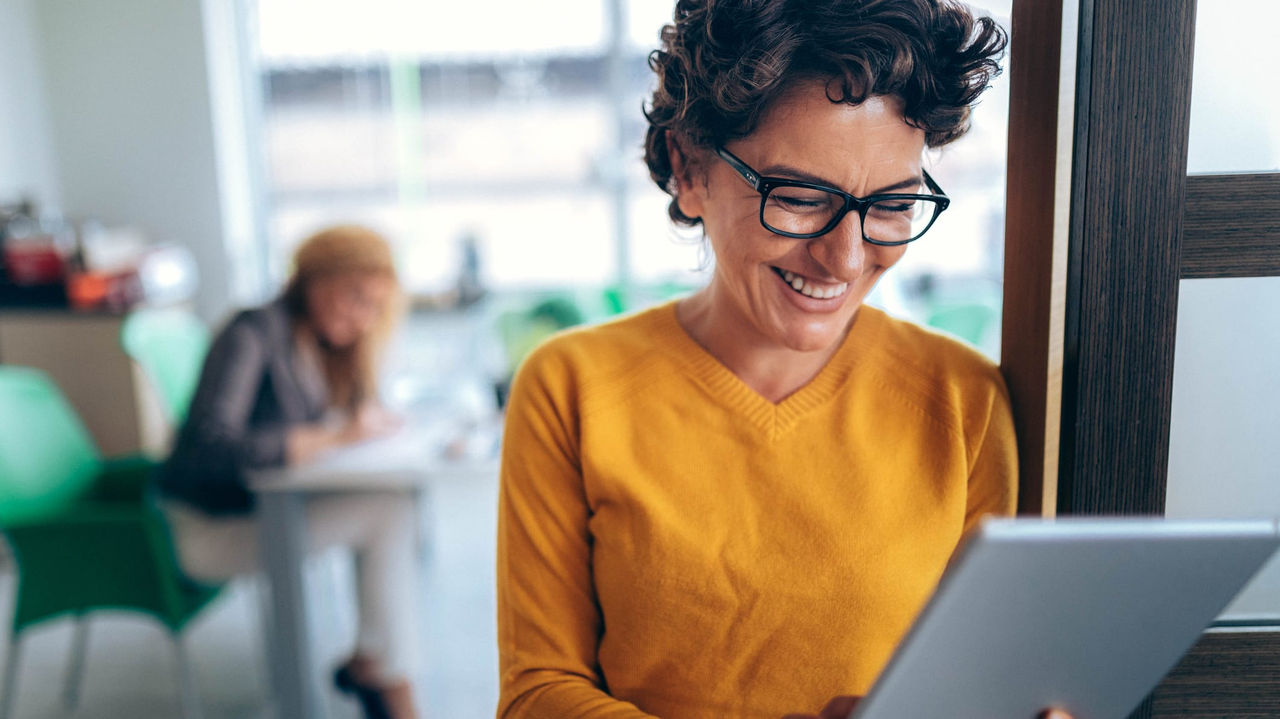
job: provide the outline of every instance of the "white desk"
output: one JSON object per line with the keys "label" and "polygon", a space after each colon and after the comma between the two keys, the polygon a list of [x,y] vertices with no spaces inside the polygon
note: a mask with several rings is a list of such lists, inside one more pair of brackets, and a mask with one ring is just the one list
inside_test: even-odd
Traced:
{"label": "white desk", "polygon": [[314,640],[310,633],[303,569],[309,543],[305,503],[313,497],[345,493],[402,492],[421,500],[435,469],[443,464],[436,458],[439,445],[426,432],[409,427],[393,436],[334,451],[309,465],[252,473],[249,486],[256,495],[263,567],[271,588],[270,663],[280,719],[315,719],[325,716],[319,678],[313,670]]}

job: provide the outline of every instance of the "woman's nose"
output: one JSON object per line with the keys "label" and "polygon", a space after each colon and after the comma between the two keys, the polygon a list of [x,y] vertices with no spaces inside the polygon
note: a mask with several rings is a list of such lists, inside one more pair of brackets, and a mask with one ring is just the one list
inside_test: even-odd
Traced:
{"label": "woman's nose", "polygon": [[829,232],[811,241],[809,252],[835,279],[842,281],[852,281],[862,273],[867,248],[864,242],[860,216],[855,212],[850,212]]}

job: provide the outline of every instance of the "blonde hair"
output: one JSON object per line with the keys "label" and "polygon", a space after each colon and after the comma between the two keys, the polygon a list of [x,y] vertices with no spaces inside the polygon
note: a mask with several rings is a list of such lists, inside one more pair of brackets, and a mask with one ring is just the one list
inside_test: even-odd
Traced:
{"label": "blonde hair", "polygon": [[[320,356],[332,406],[351,411],[377,395],[377,371],[382,352],[403,312],[403,298],[390,246],[386,238],[374,230],[359,225],[339,225],[324,229],[304,240],[295,251],[292,272],[284,291],[286,305],[296,320],[305,340],[315,345]],[[372,274],[389,278],[394,287],[372,330],[350,347],[342,348],[329,347],[320,342],[306,321],[309,317],[307,290],[315,280],[345,274]]]}

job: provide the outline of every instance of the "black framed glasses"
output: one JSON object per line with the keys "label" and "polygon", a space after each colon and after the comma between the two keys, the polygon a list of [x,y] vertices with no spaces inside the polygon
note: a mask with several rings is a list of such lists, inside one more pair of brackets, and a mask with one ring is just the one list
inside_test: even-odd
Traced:
{"label": "black framed glasses", "polygon": [[868,243],[884,246],[902,245],[919,238],[933,225],[937,218],[950,204],[950,200],[927,172],[922,171],[924,184],[932,194],[886,193],[860,198],[833,187],[785,178],[762,176],[726,149],[718,147],[715,152],[761,195],[759,220],[768,231],[782,236],[803,239],[817,238],[833,230],[851,210],[859,214],[863,239]]}

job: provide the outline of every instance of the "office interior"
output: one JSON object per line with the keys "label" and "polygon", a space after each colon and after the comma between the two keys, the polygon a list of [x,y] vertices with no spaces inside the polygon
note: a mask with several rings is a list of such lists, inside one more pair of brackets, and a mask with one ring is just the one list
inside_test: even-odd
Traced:
{"label": "office interior", "polygon": [[[511,374],[530,349],[559,329],[603,321],[683,296],[708,281],[709,259],[696,232],[674,228],[640,158],[645,94],[652,89],[647,56],[672,8],[651,0],[489,0],[465,4],[268,0],[0,0],[0,208],[7,274],[0,282],[0,365],[38,367],[67,399],[101,457],[165,457],[181,412],[207,341],[235,310],[269,301],[278,292],[298,242],[324,225],[365,223],[390,237],[409,305],[381,371],[384,403],[407,417],[433,470],[421,498],[423,693],[426,716],[492,716],[498,690],[493,564],[503,403]],[[1245,275],[1184,275],[1176,283],[1176,343],[1173,352],[1162,511],[1171,518],[1248,518],[1280,516],[1280,444],[1273,439],[1280,408],[1280,277],[1258,272]],[[204,718],[272,716],[274,691],[264,627],[265,579],[249,577],[229,582],[181,631],[186,658],[176,663],[171,631],[145,614],[108,610],[90,614],[87,635],[66,616],[25,629],[10,717],[184,716],[191,691]],[[977,110],[967,138],[929,157],[930,172],[950,193],[954,207],[877,287],[869,303],[963,340],[998,362],[1009,355],[1006,238],[1011,140],[1021,119],[1010,81],[1017,74],[1020,0],[974,0],[1013,31],[1012,64]],[[1270,0],[1198,4],[1185,174],[1252,174],[1265,179],[1280,171],[1280,97],[1268,70],[1280,9]],[[351,558],[339,549],[314,558],[304,568],[315,667],[328,670],[348,652],[355,621]],[[1273,563],[1225,610],[1219,624],[1267,633],[1280,625],[1280,563]],[[1046,175],[1057,186],[1056,227],[1071,223],[1071,133],[1079,107],[1063,80],[1063,102],[1028,112],[1057,116],[1059,164]],[[1075,72],[1081,24],[1077,4],[1057,1],[1063,79]],[[0,653],[7,669],[15,658],[9,620],[18,567],[6,556],[0,582]],[[350,700],[325,692],[325,716],[359,716]],[[147,350],[148,333],[162,333],[187,350]],[[1276,240],[1275,211],[1258,232]]]}

